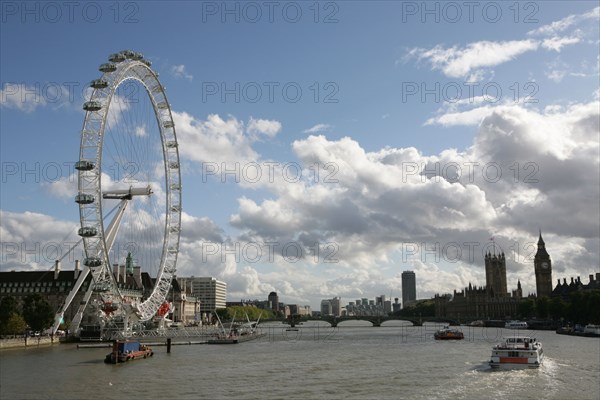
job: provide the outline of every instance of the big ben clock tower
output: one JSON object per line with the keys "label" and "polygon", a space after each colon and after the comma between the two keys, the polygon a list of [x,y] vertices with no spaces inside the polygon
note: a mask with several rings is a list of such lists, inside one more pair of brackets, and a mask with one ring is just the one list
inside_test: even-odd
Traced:
{"label": "big ben clock tower", "polygon": [[535,275],[536,279],[536,287],[537,297],[540,298],[544,296],[550,297],[552,292],[552,277],[551,260],[549,255],[545,248],[545,244],[542,238],[541,231],[540,229],[539,239],[537,244],[538,248],[534,258]]}

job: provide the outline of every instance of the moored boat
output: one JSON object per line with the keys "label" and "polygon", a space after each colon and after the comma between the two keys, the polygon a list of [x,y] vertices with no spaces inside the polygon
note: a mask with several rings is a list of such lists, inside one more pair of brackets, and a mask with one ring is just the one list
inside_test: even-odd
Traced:
{"label": "moored boat", "polygon": [[528,336],[522,337],[518,336],[505,337],[501,343],[493,347],[489,364],[493,368],[538,368],[543,360],[544,356],[542,345],[536,338]]}
{"label": "moored boat", "polygon": [[529,327],[528,326],[527,322],[523,321],[510,321],[505,323],[505,328],[512,329],[526,329]]}
{"label": "moored boat", "polygon": [[600,325],[590,324],[589,324],[585,326],[583,330],[584,335],[600,336]]}
{"label": "moored boat", "polygon": [[144,345],[137,341],[120,340],[114,342],[111,353],[107,354],[104,361],[107,363],[111,363],[115,364],[141,358],[145,358],[153,356],[153,350],[148,346]]}
{"label": "moored boat", "polygon": [[464,339],[464,335],[463,332],[457,329],[453,329],[448,326],[445,327],[439,330],[434,333],[434,339],[437,340],[460,340]]}

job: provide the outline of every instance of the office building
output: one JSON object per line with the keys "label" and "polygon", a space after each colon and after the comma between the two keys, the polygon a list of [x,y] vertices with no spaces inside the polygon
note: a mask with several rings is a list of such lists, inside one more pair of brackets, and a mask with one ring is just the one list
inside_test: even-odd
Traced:
{"label": "office building", "polygon": [[416,277],[414,271],[404,271],[401,276],[402,284],[402,307],[404,308],[412,302],[416,300]]}

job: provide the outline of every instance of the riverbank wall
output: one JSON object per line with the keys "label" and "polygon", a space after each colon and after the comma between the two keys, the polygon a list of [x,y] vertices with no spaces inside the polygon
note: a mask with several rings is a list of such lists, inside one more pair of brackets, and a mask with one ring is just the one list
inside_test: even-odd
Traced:
{"label": "riverbank wall", "polygon": [[59,343],[59,338],[51,336],[31,336],[27,337],[22,337],[7,339],[0,339],[0,350],[4,349],[23,348],[36,347],[47,346]]}

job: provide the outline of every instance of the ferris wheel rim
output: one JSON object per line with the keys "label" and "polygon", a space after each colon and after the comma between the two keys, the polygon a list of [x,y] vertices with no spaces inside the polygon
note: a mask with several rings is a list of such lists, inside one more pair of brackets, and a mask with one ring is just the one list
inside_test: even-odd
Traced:
{"label": "ferris wheel rim", "polygon": [[76,198],[80,212],[80,234],[83,240],[88,267],[93,268],[92,275],[95,281],[110,285],[116,297],[123,302],[124,298],[115,282],[110,267],[104,217],[102,206],[102,161],[106,124],[115,93],[127,80],[135,80],[143,86],[152,105],[160,137],[162,152],[162,159],[165,175],[165,217],[162,248],[156,280],[152,292],[147,299],[137,305],[136,313],[141,321],[152,318],[160,306],[165,301],[175,273],[180,240],[181,212],[181,179],[178,146],[172,112],[163,87],[158,78],[158,74],[151,69],[149,63],[138,53],[124,51],[111,56],[110,60],[115,62],[102,64],[99,71],[103,72],[102,78],[93,80],[90,85],[93,89],[90,100],[84,103],[85,116],[82,131],[80,147],[80,159],[78,163],[78,194]]}

